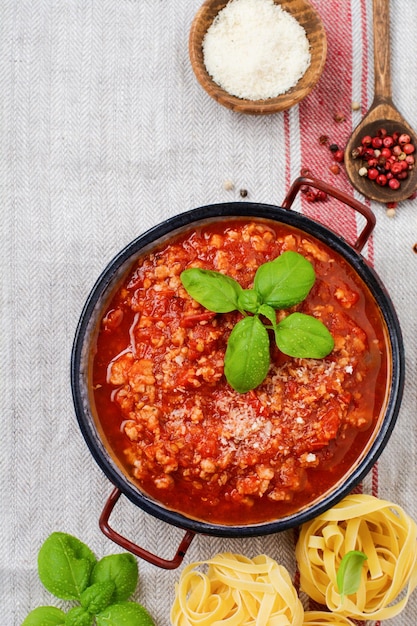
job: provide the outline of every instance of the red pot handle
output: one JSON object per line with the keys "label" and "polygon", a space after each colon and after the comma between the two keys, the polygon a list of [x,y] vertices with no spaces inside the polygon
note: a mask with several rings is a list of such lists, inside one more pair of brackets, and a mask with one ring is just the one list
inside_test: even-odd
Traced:
{"label": "red pot handle", "polygon": [[100,517],[99,524],[101,531],[110,539],[115,543],[119,545],[133,554],[145,560],[158,567],[165,569],[176,569],[181,563],[195,535],[194,531],[187,531],[180,543],[173,559],[170,560],[162,558],[137,545],[114,530],[109,524],[109,518],[115,506],[121,495],[121,491],[117,488],[114,488],[107,501]]}
{"label": "red pot handle", "polygon": [[353,246],[356,251],[360,252],[369,238],[375,226],[376,220],[375,216],[371,209],[347,194],[322,181],[313,178],[299,177],[292,184],[282,204],[282,208],[290,209],[297,194],[302,186],[306,185],[326,192],[329,196],[333,197],[354,209],[364,216],[366,223]]}

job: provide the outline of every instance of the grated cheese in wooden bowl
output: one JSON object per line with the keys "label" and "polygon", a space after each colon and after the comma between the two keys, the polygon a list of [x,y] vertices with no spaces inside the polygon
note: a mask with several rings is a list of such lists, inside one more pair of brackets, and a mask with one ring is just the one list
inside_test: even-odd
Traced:
{"label": "grated cheese in wooden bowl", "polygon": [[273,98],[286,92],[297,84],[310,65],[311,59],[309,42],[305,30],[293,16],[271,0],[231,0],[218,14],[204,37],[203,44],[204,63],[208,72],[215,82],[230,94],[240,98],[255,100]]}

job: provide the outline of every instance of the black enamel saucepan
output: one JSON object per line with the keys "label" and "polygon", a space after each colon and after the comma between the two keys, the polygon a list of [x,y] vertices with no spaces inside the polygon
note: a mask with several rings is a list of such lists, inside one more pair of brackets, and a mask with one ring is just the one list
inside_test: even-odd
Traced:
{"label": "black enamel saucepan", "polygon": [[[140,557],[162,568],[171,569],[178,567],[196,533],[224,537],[244,537],[266,535],[297,526],[327,510],[349,493],[364,477],[376,462],[387,443],[397,418],[402,397],[404,380],[404,352],[401,332],[397,316],[391,300],[379,277],[360,253],[371,234],[375,224],[375,217],[370,209],[344,193],[318,180],[299,178],[294,182],[280,207],[248,202],[234,202],[204,206],[175,216],[141,235],[123,249],[104,270],[93,287],[82,311],[73,346],[71,368],[71,380],[74,404],[79,426],[92,455],[114,487],[104,507],[100,520],[101,530],[113,541]],[[265,522],[245,525],[224,525],[193,518],[168,508],[145,493],[131,480],[109,449],[98,418],[91,386],[91,370],[99,326],[111,296],[136,260],[164,242],[196,225],[240,217],[269,220],[293,227],[322,242],[343,258],[370,291],[382,317],[386,332],[389,356],[388,360],[385,399],[378,425],[366,449],[336,485],[309,505],[292,514]],[[148,514],[186,531],[173,559],[165,559],[150,552],[120,534],[109,525],[109,518],[119,498],[122,494]],[[355,242],[349,243],[341,236],[323,225],[291,209],[294,201],[304,184],[326,192],[329,196],[329,211],[351,210],[361,215],[362,229]]]}

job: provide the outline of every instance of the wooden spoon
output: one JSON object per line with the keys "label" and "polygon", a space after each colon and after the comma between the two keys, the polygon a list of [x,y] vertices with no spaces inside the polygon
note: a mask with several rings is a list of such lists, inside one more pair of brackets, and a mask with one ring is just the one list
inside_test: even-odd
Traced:
{"label": "wooden spoon", "polygon": [[362,137],[366,135],[374,136],[379,128],[385,128],[390,135],[396,131],[409,134],[413,144],[417,147],[415,133],[394,105],[392,99],[391,86],[390,39],[389,0],[373,0],[374,63],[374,100],[367,114],[353,132],[346,147],[345,156],[346,171],[354,187],[366,197],[383,203],[400,201],[410,197],[417,187],[417,167],[409,171],[409,177],[401,183],[399,190],[393,190],[386,186],[380,186],[373,181],[359,175],[361,160],[351,157],[352,149],[360,145]]}

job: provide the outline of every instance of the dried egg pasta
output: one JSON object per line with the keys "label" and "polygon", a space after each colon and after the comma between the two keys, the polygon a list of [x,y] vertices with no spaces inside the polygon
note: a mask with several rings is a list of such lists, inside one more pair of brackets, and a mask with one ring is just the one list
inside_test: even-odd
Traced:
{"label": "dried egg pasta", "polygon": [[192,563],[185,567],[176,586],[176,595],[171,611],[171,622],[173,626],[215,626],[223,624],[230,626],[303,626],[304,610],[287,570],[272,559],[265,555],[260,555],[250,559],[238,554],[222,553],[209,560]]}
{"label": "dried egg pasta", "polygon": [[[397,615],[405,606],[411,593],[417,584],[417,525],[398,505],[364,494],[349,495],[328,511],[302,526],[296,548],[296,553],[302,590],[319,603],[327,605],[329,610],[344,616],[360,619],[385,620]],[[368,556],[363,565],[360,584],[356,593],[346,596],[342,602],[336,579],[338,569],[343,556],[351,550],[360,550]]]}
{"label": "dried egg pasta", "polygon": [[342,615],[334,613],[323,611],[307,611],[304,615],[304,619],[303,626],[327,626],[325,625],[334,626],[354,626],[353,622],[346,617]]}

